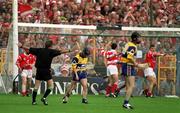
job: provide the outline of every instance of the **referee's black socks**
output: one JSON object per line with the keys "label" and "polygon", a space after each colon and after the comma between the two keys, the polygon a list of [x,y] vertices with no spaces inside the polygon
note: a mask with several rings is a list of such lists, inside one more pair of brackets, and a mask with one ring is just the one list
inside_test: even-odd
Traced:
{"label": "referee's black socks", "polygon": [[34,89],[33,93],[32,94],[32,102],[36,102],[37,90]]}
{"label": "referee's black socks", "polygon": [[50,94],[51,90],[52,89],[47,89],[45,93],[44,94],[43,98],[45,98]]}

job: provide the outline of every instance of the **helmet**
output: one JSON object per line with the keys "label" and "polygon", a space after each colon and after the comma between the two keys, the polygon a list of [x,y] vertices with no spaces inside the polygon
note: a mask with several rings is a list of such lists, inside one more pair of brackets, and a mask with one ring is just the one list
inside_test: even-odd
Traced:
{"label": "helmet", "polygon": [[82,52],[85,56],[89,56],[90,54],[90,49],[86,47],[85,47]]}
{"label": "helmet", "polygon": [[135,32],[137,31],[133,32],[131,36],[132,42],[136,42],[134,43],[138,44],[140,43],[139,37],[140,38],[141,35],[137,32]]}

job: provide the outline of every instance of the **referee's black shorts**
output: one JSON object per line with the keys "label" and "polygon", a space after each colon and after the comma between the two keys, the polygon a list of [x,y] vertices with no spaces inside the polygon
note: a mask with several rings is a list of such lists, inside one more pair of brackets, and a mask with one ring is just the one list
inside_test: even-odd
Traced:
{"label": "referee's black shorts", "polygon": [[45,68],[37,68],[36,73],[36,79],[38,80],[42,80],[46,81],[52,79],[51,71],[48,67],[47,69]]}

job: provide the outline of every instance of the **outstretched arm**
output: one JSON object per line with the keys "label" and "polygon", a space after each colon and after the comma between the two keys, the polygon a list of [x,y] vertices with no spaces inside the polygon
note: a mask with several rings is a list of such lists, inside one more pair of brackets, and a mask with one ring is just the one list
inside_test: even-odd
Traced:
{"label": "outstretched arm", "polygon": [[28,53],[30,48],[31,47],[29,47],[22,45],[23,44],[19,42],[18,45],[18,47],[23,49],[27,51]]}
{"label": "outstretched arm", "polygon": [[60,52],[63,54],[68,53],[73,51],[69,49],[68,50],[64,50]]}

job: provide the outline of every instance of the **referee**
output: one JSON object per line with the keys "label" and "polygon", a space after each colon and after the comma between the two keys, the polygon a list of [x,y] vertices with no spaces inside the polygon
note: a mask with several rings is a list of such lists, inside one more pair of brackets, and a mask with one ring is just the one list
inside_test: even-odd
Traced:
{"label": "referee", "polygon": [[36,56],[36,61],[35,66],[37,70],[36,69],[35,86],[32,95],[32,105],[36,105],[37,104],[36,101],[37,91],[41,83],[41,81],[46,81],[47,83],[47,89],[44,94],[40,101],[42,101],[44,105],[48,105],[47,99],[46,99],[47,97],[50,93],[54,86],[53,85],[53,81],[50,69],[51,69],[51,65],[53,58],[64,53],[72,52],[69,50],[63,51],[52,49],[51,48],[53,44],[52,41],[46,41],[45,44],[45,48],[32,48],[23,46],[20,42],[18,45],[20,49],[21,48]]}

